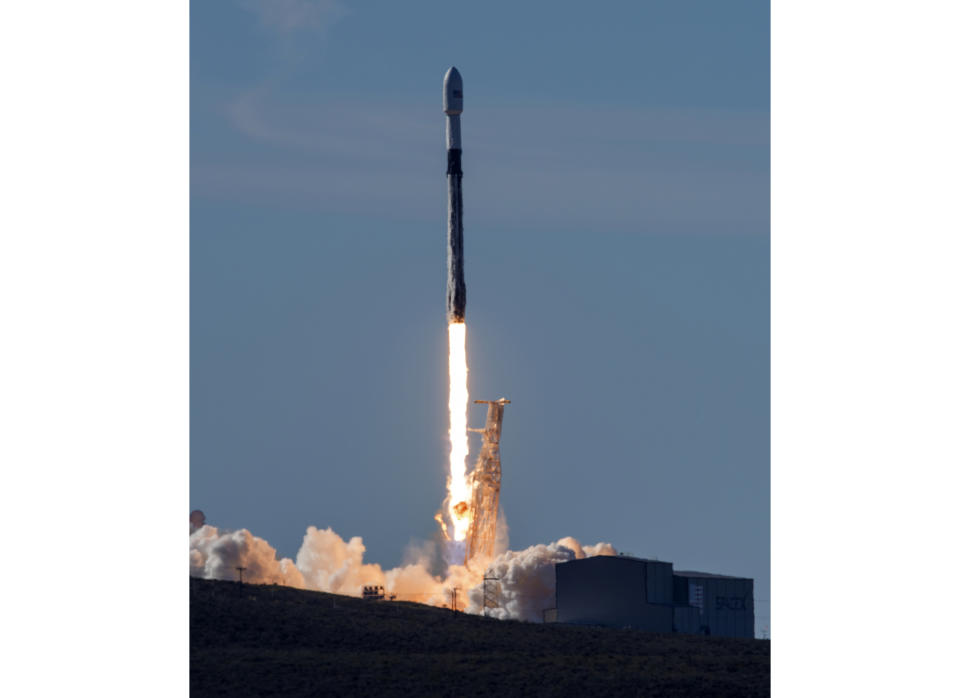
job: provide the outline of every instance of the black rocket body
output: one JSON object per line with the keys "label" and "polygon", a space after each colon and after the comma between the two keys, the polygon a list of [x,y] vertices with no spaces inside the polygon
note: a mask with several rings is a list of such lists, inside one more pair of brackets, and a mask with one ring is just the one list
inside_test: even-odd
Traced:
{"label": "black rocket body", "polygon": [[463,249],[463,217],[460,118],[463,108],[463,93],[462,78],[454,66],[447,71],[444,80],[443,109],[446,115],[448,208],[447,253],[448,269],[446,307],[448,323],[461,323],[465,321],[466,288],[464,278]]}

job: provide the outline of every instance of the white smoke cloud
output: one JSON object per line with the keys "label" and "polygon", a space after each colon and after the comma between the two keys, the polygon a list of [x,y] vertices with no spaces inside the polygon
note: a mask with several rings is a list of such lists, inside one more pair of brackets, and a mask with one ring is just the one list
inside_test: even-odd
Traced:
{"label": "white smoke cloud", "polygon": [[612,544],[606,543],[598,543],[594,545],[583,546],[584,557],[605,556],[616,556],[618,553]]}
{"label": "white smoke cloud", "polygon": [[498,517],[496,526],[493,552],[495,557],[501,555],[509,550],[509,530],[506,517],[502,507],[498,511]]}
{"label": "white smoke cloud", "polygon": [[236,580],[240,574],[236,567],[243,567],[243,579],[252,583],[274,583],[301,588],[305,587],[303,575],[289,558],[277,559],[276,550],[263,539],[254,536],[245,529],[221,533],[214,526],[204,525],[190,535],[190,575],[211,579]]}
{"label": "white smoke cloud", "polygon": [[307,530],[296,560],[297,567],[303,574],[308,588],[335,593],[359,595],[364,585],[383,584],[384,575],[379,565],[362,563],[365,547],[360,537],[352,537],[348,543],[329,528],[320,530],[311,525]]}
{"label": "white smoke cloud", "polygon": [[[574,538],[567,537],[553,543],[536,545],[521,551],[506,551],[498,555],[487,565],[450,565],[440,574],[434,574],[443,552],[430,544],[408,547],[405,565],[385,571],[378,564],[364,563],[365,546],[359,536],[346,541],[331,529],[308,528],[295,562],[289,558],[277,559],[274,547],[244,529],[222,533],[212,526],[205,525],[190,535],[190,575],[202,578],[232,580],[238,579],[237,566],[244,566],[243,580],[252,583],[272,583],[348,595],[360,595],[363,586],[383,586],[387,596],[395,595],[399,599],[440,606],[451,604],[454,589],[458,590],[458,607],[472,613],[482,613],[484,609],[483,576],[499,577],[499,607],[487,611],[494,617],[539,621],[545,608],[553,608],[555,601],[555,582],[554,565],[558,562],[598,555],[616,555],[616,550],[608,543],[583,546]],[[506,521],[502,519],[504,535],[497,540],[506,548]]]}
{"label": "white smoke cloud", "polygon": [[[592,546],[583,546],[573,537],[565,537],[554,543],[535,545],[521,551],[508,551],[495,558],[487,568],[487,576],[499,578],[499,608],[488,609],[489,615],[502,619],[509,618],[531,621],[540,621],[544,610],[555,606],[555,578],[554,565],[559,562],[599,555],[616,555],[616,550],[608,543],[598,543]],[[476,613],[483,612],[484,592],[482,582],[470,590],[470,611]]]}

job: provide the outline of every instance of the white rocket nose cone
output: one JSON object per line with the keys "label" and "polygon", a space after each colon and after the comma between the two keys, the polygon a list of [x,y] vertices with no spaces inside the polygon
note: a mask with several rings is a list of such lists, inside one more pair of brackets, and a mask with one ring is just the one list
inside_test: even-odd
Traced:
{"label": "white rocket nose cone", "polygon": [[444,78],[443,111],[449,115],[461,114],[463,110],[463,85],[461,76],[455,67],[451,67],[447,72]]}

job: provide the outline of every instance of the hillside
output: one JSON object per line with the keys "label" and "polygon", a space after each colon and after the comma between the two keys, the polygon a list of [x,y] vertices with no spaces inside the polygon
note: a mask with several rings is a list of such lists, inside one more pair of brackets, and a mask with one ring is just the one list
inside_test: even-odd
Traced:
{"label": "hillside", "polygon": [[499,621],[411,603],[366,601],[356,598],[290,588],[190,578],[191,696],[208,696],[495,696],[611,695],[648,696],[769,696],[770,643],[766,641],[655,634],[632,631]]}

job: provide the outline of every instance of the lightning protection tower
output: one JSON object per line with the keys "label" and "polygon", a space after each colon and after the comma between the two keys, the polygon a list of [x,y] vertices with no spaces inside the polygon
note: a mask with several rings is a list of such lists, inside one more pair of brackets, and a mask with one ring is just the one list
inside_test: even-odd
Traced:
{"label": "lightning protection tower", "polygon": [[483,610],[484,616],[488,616],[488,609],[495,609],[500,607],[500,578],[486,574],[483,579]]}

